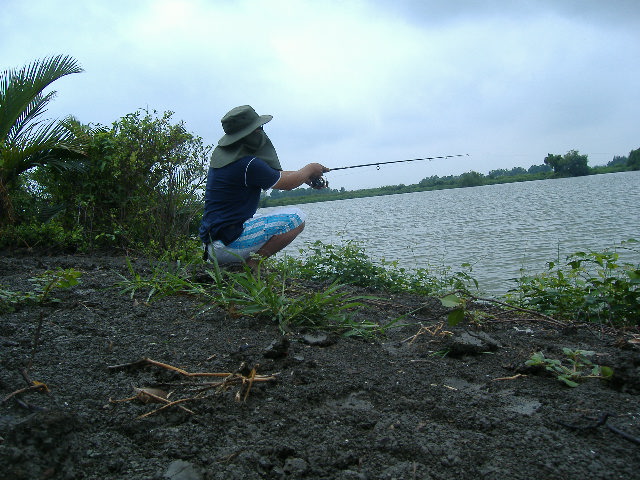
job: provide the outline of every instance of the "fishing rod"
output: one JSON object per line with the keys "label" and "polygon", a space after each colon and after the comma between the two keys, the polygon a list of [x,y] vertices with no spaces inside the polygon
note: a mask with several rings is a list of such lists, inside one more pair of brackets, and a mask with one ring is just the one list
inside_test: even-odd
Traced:
{"label": "fishing rod", "polygon": [[365,167],[372,166],[376,166],[378,170],[381,164],[382,165],[407,162],[420,161],[439,159],[443,159],[452,158],[456,157],[469,156],[469,154],[460,154],[456,155],[439,156],[419,158],[393,161],[379,162],[358,165],[339,167],[335,168],[331,168],[330,171],[342,170],[345,169]]}
{"label": "fishing rod", "polygon": [[[439,159],[443,159],[467,156],[470,154],[458,154],[456,155],[452,155],[428,157],[402,160],[379,162],[364,164],[331,168],[329,172],[340,170],[372,166],[376,166],[379,171],[381,165],[409,162],[430,160]],[[328,187],[328,181],[322,176],[311,181],[310,184],[313,188],[319,189]]]}

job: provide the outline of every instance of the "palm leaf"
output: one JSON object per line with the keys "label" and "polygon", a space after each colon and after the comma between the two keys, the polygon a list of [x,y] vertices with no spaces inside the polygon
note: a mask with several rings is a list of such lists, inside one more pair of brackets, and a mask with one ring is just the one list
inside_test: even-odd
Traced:
{"label": "palm leaf", "polygon": [[48,57],[40,61],[36,61],[18,70],[6,70],[0,76],[0,142],[4,143],[12,130],[21,130],[25,124],[32,122],[42,114],[47,103],[56,95],[54,91],[46,95],[42,94],[43,90],[56,80],[66,75],[82,72],[76,60],[69,56],[59,55],[52,57]]}

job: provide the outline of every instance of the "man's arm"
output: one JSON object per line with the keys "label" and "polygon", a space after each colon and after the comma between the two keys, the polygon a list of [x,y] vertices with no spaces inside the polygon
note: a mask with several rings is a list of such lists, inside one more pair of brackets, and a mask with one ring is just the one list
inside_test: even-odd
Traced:
{"label": "man's arm", "polygon": [[284,190],[291,190],[298,187],[303,184],[308,183],[317,178],[321,177],[324,172],[328,172],[330,169],[318,163],[311,163],[296,171],[285,171],[281,172],[280,180],[272,187],[273,189]]}

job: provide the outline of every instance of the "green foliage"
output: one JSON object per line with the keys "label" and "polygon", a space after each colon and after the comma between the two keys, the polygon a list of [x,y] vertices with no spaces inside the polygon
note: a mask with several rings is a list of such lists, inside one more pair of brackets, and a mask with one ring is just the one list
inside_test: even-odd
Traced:
{"label": "green foliage", "polygon": [[632,170],[640,170],[640,148],[633,150],[629,153],[629,154],[627,162],[627,167]]}
{"label": "green foliage", "polygon": [[290,284],[287,270],[283,268],[255,274],[246,266],[240,273],[221,269],[216,263],[207,273],[210,279],[203,284],[190,279],[189,265],[183,265],[179,262],[173,265],[159,261],[153,268],[150,275],[144,276],[136,272],[129,261],[130,278],[125,278],[117,285],[122,293],[132,296],[139,292],[145,292],[147,301],[171,295],[192,295],[203,300],[203,312],[215,307],[221,307],[231,315],[253,316],[276,322],[284,333],[292,328],[319,329],[336,332],[349,336],[370,336],[382,333],[393,324],[382,326],[372,322],[353,320],[352,313],[363,305],[360,301],[368,297],[348,295],[337,282],[328,287],[317,291],[306,290],[292,294],[293,288]]}
{"label": "green foliage", "polygon": [[[507,293],[507,300],[515,305],[540,311],[546,314],[570,320],[584,320],[592,322],[608,322],[615,325],[640,324],[640,265],[621,263],[617,252],[608,250],[603,252],[577,252],[568,256],[564,264],[549,262],[547,271],[537,275],[523,275],[517,281],[518,286]],[[622,243],[621,248],[632,248],[639,242],[632,239]]]}
{"label": "green foliage", "polygon": [[0,248],[17,247],[47,249],[51,248],[57,251],[64,251],[73,252],[84,249],[85,243],[82,227],[77,226],[72,229],[66,229],[57,219],[53,219],[44,223],[35,222],[31,224],[6,225],[0,228]]}
{"label": "green foliage", "polygon": [[466,312],[467,314],[466,307],[467,302],[464,297],[454,294],[450,294],[445,296],[440,299],[441,302],[444,307],[453,309],[447,314],[447,323],[451,326],[455,326],[464,320]]}
{"label": "green foliage", "polygon": [[571,150],[564,155],[565,156],[550,154],[544,159],[544,163],[553,168],[554,172],[557,176],[580,176],[587,175],[591,172],[588,166],[588,156],[579,154],[579,152],[575,150]]}
{"label": "green foliage", "polygon": [[470,187],[483,185],[485,182],[483,174],[474,171],[470,171],[465,173],[460,176],[459,183],[461,187]]}
{"label": "green foliage", "polygon": [[83,150],[82,145],[75,136],[69,126],[69,119],[61,121],[55,120],[48,121],[41,118],[48,104],[54,97],[56,92],[42,93],[50,84],[64,76],[82,71],[75,60],[68,56],[59,55],[34,62],[19,69],[4,70],[0,75],[0,225],[14,221],[11,197],[20,184],[18,176],[37,165],[47,165],[63,168],[68,161],[77,158]]}
{"label": "green foliage", "polygon": [[595,352],[583,350],[572,350],[566,347],[562,349],[565,357],[561,359],[555,359],[546,357],[542,352],[537,352],[532,355],[530,359],[524,363],[529,366],[543,367],[548,371],[553,373],[559,381],[561,381],[570,387],[577,387],[580,380],[587,378],[593,378],[608,379],[613,375],[613,371],[610,367],[602,366],[593,363],[588,357],[594,356]]}
{"label": "green foliage", "polygon": [[47,167],[37,169],[29,178],[40,188],[39,197],[43,198],[46,206],[57,211],[56,218],[68,230],[80,228],[84,237],[84,244],[89,248],[112,248],[135,249],[156,254],[183,249],[190,236],[195,235],[201,214],[202,202],[201,188],[206,178],[206,165],[209,148],[203,145],[202,139],[187,132],[182,122],[173,123],[171,111],[160,116],[153,112],[139,110],[120,119],[109,128],[73,124],[76,136],[85,139],[88,146],[82,169],[64,171]]}
{"label": "green foliage", "polygon": [[224,287],[213,291],[211,298],[213,302],[244,315],[255,316],[276,321],[283,332],[287,332],[293,327],[337,331],[346,335],[368,336],[380,330],[380,326],[371,322],[355,322],[348,313],[362,306],[360,297],[349,296],[347,292],[341,290],[341,285],[334,283],[322,290],[315,291],[304,291],[295,296],[288,294],[287,277],[276,272],[255,275],[247,268],[244,272],[237,273],[227,272],[228,284],[218,285]]}
{"label": "green foliage", "polygon": [[317,281],[338,282],[374,289],[396,292],[409,292],[422,295],[438,294],[450,290],[465,290],[473,286],[477,287],[477,282],[470,274],[472,267],[468,264],[462,264],[462,271],[452,272],[449,267],[423,268],[408,270],[399,266],[397,261],[390,262],[383,259],[380,263],[375,263],[369,258],[361,244],[355,241],[346,241],[339,245],[327,244],[317,241],[300,250],[301,259],[288,258],[288,262],[295,275]]}
{"label": "green foliage", "polygon": [[146,301],[148,302],[155,298],[162,298],[168,296],[184,294],[196,294],[204,292],[201,287],[189,281],[189,270],[190,264],[184,264],[180,261],[172,262],[166,261],[167,256],[153,264],[150,275],[144,275],[135,270],[136,269],[128,257],[126,261],[130,277],[128,278],[122,276],[122,281],[117,283],[115,287],[120,288],[120,293],[129,295],[132,299],[139,292],[146,292]]}
{"label": "green foliage", "polygon": [[9,291],[0,286],[0,313],[12,312],[19,306],[30,303],[36,303],[41,304],[50,299],[51,292],[56,289],[64,289],[69,288],[78,284],[81,273],[73,268],[67,269],[59,269],[53,270],[49,270],[29,280],[34,284],[34,290],[26,293]]}

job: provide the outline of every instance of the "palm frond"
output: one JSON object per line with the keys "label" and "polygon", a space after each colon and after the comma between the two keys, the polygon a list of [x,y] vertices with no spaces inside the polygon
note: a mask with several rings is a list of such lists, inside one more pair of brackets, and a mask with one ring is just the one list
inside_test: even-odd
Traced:
{"label": "palm frond", "polygon": [[5,70],[0,76],[0,142],[4,141],[17,122],[23,123],[34,119],[42,112],[44,107],[54,96],[55,91],[43,96],[42,91],[56,80],[64,76],[83,71],[75,59],[69,56],[60,55],[33,62],[20,69]]}

